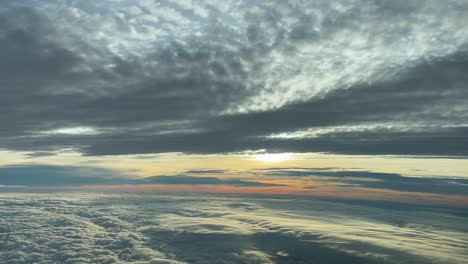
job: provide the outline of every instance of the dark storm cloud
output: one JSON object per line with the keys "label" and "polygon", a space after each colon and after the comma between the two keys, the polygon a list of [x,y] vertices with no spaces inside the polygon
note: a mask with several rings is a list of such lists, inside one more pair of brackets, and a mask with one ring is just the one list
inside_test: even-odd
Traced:
{"label": "dark storm cloud", "polygon": [[[423,24],[416,23],[413,16],[420,13],[425,4],[385,3],[366,3],[360,16],[355,12],[359,2],[353,3],[354,9],[342,15],[327,4],[316,6],[308,4],[301,10],[286,3],[272,2],[253,9],[247,3],[238,6],[237,14],[245,19],[240,30],[235,29],[232,16],[210,23],[181,38],[168,38],[162,43],[141,44],[142,54],[111,50],[112,37],[103,42],[82,29],[115,24],[117,29],[128,34],[130,25],[116,16],[99,14],[101,19],[92,23],[84,18],[96,15],[91,3],[78,5],[86,13],[72,16],[73,9],[63,13],[68,22],[58,24],[52,13],[45,12],[49,6],[9,4],[0,10],[0,93],[0,115],[0,149],[31,151],[30,156],[37,156],[67,148],[75,149],[87,155],[111,155],[174,152],[197,153],[223,153],[262,149],[273,152],[321,152],[351,154],[437,155],[466,156],[467,129],[468,59],[466,41],[446,52],[442,43],[434,44],[434,52],[402,61],[394,59],[405,52],[388,58],[378,57],[379,61],[388,61],[376,68],[353,69],[356,64],[352,55],[345,56],[339,52],[326,56],[316,54],[317,63],[336,67],[329,70],[330,77],[350,70],[352,74],[340,76],[344,81],[321,87],[312,80],[306,90],[284,90],[283,80],[301,78],[308,73],[302,64],[317,67],[310,59],[299,59],[302,47],[309,44],[322,47],[340,40],[339,34],[351,30],[365,36],[375,30],[376,39],[365,45],[383,50],[380,55],[393,51],[379,45],[388,42],[396,47],[413,34],[428,34]],[[61,133],[58,129],[76,127],[94,128],[95,133]],[[302,131],[317,133],[289,138],[267,137],[275,134]],[[388,21],[387,27],[373,24],[372,12],[382,13]],[[178,20],[189,19],[202,20],[200,10]],[[346,49],[355,52],[364,50],[341,44],[335,50]],[[441,32],[440,39],[449,35],[440,24],[433,32]],[[183,34],[178,31],[172,32],[166,24],[157,24],[169,34]],[[457,12],[467,7],[461,5],[441,10]],[[461,18],[455,12],[448,25],[457,24]],[[285,61],[280,68],[274,59],[276,55]],[[312,10],[323,12],[324,19],[312,14]],[[406,25],[398,26],[401,17],[405,17]],[[329,76],[325,74],[318,79],[326,81]],[[423,17],[429,21],[434,18],[430,14]],[[428,6],[439,5],[435,2],[426,2]],[[299,89],[300,84],[292,84],[292,88]]]}
{"label": "dark storm cloud", "polygon": [[310,178],[316,181],[323,181],[344,183],[348,183],[353,185],[376,189],[385,189],[409,192],[420,192],[440,194],[464,195],[468,195],[468,179],[449,177],[440,178],[430,177],[411,177],[396,173],[386,173],[367,171],[347,171],[332,169],[334,170],[312,169],[273,169],[264,172],[255,173],[258,175],[289,178],[292,177],[299,177]]}

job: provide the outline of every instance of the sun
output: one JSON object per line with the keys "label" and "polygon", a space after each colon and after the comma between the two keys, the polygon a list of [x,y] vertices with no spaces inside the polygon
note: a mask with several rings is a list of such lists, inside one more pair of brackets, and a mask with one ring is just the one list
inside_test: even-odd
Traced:
{"label": "sun", "polygon": [[288,153],[274,153],[276,154],[271,153],[267,153],[265,154],[260,154],[254,155],[253,161],[254,160],[261,161],[265,162],[272,163],[287,161],[292,159],[292,154]]}

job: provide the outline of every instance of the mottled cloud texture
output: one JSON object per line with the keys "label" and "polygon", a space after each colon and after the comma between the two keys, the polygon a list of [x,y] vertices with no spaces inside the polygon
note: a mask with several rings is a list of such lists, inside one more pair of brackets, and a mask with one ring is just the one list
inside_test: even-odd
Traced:
{"label": "mottled cloud texture", "polygon": [[468,152],[468,0],[38,0],[0,0],[0,264],[90,263],[183,264],[241,263],[250,264],[402,264],[468,264],[468,180],[464,166]]}
{"label": "mottled cloud texture", "polygon": [[335,201],[323,201],[309,198],[287,197],[230,196],[173,194],[169,195],[132,193],[123,194],[71,193],[58,192],[45,194],[1,192],[0,197],[0,263],[214,263],[221,260],[225,263],[247,263],[251,264],[282,263],[346,263],[466,263],[467,229],[466,224],[466,212],[458,209],[444,209],[428,207],[403,207],[397,204]]}
{"label": "mottled cloud texture", "polygon": [[0,10],[0,105],[1,115],[0,148],[15,151],[29,151],[33,157],[71,148],[86,155],[114,155],[174,152],[197,153],[226,153],[250,150],[371,154],[467,156],[467,121],[468,45],[468,3],[462,0],[392,1],[364,0],[320,1],[213,1],[209,0],[177,1],[114,1],[27,0],[23,1],[3,1]]}

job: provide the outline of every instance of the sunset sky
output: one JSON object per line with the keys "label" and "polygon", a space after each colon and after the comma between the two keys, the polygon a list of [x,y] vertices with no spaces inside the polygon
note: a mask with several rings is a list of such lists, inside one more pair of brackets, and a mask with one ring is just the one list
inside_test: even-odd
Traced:
{"label": "sunset sky", "polygon": [[[256,170],[278,167],[310,170],[328,168],[332,171],[356,171],[398,174],[405,177],[442,178],[461,178],[448,183],[458,190],[468,182],[467,138],[468,60],[466,52],[468,41],[466,1],[416,1],[409,3],[398,1],[345,1],[333,4],[326,1],[222,1],[102,1],[28,1],[6,1],[1,6],[0,54],[1,84],[0,183],[13,171],[28,177],[39,178],[42,170],[57,170],[64,174],[56,185],[68,185],[66,173],[77,177],[102,176],[143,177],[181,175],[196,177],[234,178],[249,181],[288,181],[284,185],[306,186],[323,183],[313,177],[268,176]],[[365,181],[402,181],[389,175],[388,179],[365,177]],[[219,173],[189,173],[194,170],[219,171]],[[352,189],[362,184],[356,182],[346,187]],[[16,185],[29,185],[27,179]],[[328,178],[324,187],[331,186]]]}
{"label": "sunset sky", "polygon": [[[267,1],[247,0],[81,0],[7,0],[0,4],[0,192],[23,198],[22,192],[115,192],[174,195],[180,193],[199,195],[257,195],[350,201],[396,203],[411,206],[431,206],[468,211],[468,2],[464,0],[342,0],[338,1],[276,0]],[[447,261],[461,264],[461,256]]]}

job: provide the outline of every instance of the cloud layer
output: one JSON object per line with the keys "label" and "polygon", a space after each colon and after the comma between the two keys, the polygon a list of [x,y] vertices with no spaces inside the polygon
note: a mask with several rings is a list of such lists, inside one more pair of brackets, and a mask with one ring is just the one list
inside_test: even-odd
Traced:
{"label": "cloud layer", "polygon": [[[163,175],[147,177],[138,177],[127,175],[123,172],[95,167],[62,166],[40,165],[13,165],[11,166],[0,167],[0,185],[11,186],[41,186],[45,187],[60,186],[75,186],[98,185],[116,185],[135,184],[133,185],[148,184],[177,185],[215,185],[238,186],[264,187],[269,186],[283,186],[282,184],[268,183],[262,183],[257,181],[232,178],[228,179],[223,177],[222,173],[218,173],[220,177],[215,177],[183,175]],[[208,172],[206,171],[187,171],[195,175],[199,172]]]}
{"label": "cloud layer", "polygon": [[1,192],[0,197],[0,262],[5,263],[139,263],[212,263],[219,260],[225,263],[310,263],[311,259],[316,263],[466,263],[466,211],[425,207],[392,207],[382,203],[344,203],[340,201],[324,201],[308,198],[229,196],[176,194],[166,195],[157,194],[68,192],[39,193]]}
{"label": "cloud layer", "polygon": [[391,1],[347,0],[331,3],[327,1],[225,1],[221,4],[211,0],[189,1],[35,1],[7,1],[0,9],[0,93],[0,111],[9,114],[0,116],[0,148],[43,154],[71,148],[87,155],[112,155],[171,152],[200,153],[224,153],[252,150],[362,154],[429,155],[466,156],[467,101],[468,34],[464,28],[468,6],[465,1]]}
{"label": "cloud layer", "polygon": [[302,179],[308,182],[316,182],[341,183],[346,184],[350,187],[364,187],[374,189],[380,189],[393,190],[407,192],[413,192],[439,194],[462,195],[468,195],[468,180],[464,178],[444,177],[412,177],[403,175],[396,173],[385,173],[368,171],[350,170],[342,170],[334,168],[318,170],[313,168],[273,168],[271,169],[265,169],[253,173],[257,176],[281,179],[292,179],[290,178]]}

